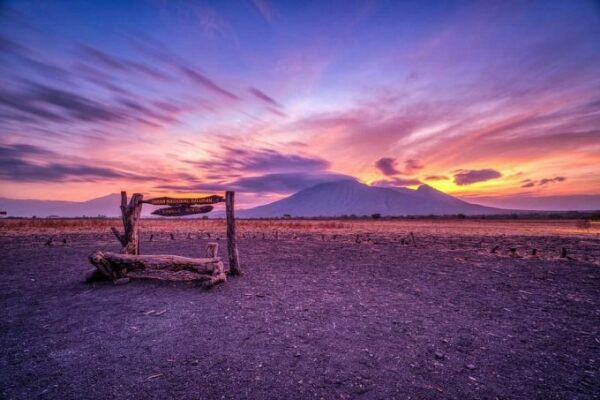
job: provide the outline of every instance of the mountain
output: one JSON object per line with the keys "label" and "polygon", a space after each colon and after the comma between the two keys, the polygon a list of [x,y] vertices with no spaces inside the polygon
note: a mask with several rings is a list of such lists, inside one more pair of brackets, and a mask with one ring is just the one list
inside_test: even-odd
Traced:
{"label": "mountain", "polygon": [[106,196],[82,202],[66,201],[40,200],[27,200],[0,198],[0,210],[7,212],[7,216],[20,217],[29,217],[33,216],[42,217],[54,216],[67,217],[79,217],[83,216],[94,217],[101,215],[108,216],[120,216],[120,194],[111,194]]}
{"label": "mountain", "polygon": [[[287,214],[296,217],[331,217],[345,215],[365,216],[377,213],[384,216],[423,215],[446,215],[457,214],[474,215],[507,213],[512,211],[472,204],[458,199],[425,185],[415,190],[404,188],[388,188],[368,186],[353,180],[343,180],[334,182],[324,183],[302,190],[284,199],[266,205],[244,210],[237,210],[236,215],[241,218],[256,217],[282,217]],[[7,211],[7,216],[26,217],[36,216],[41,217],[55,216],[64,217],[99,216],[116,217],[120,216],[120,194],[111,194],[106,196],[82,202],[37,200],[20,200],[0,198],[0,210]],[[224,217],[222,207],[206,215],[212,218]],[[142,216],[147,217],[156,207],[145,205],[142,210]]]}
{"label": "mountain", "polygon": [[374,187],[362,184],[354,180],[345,180],[336,182],[324,183],[302,190],[293,195],[273,203],[237,212],[240,217],[256,217],[260,218],[281,217],[288,214],[294,217],[329,217],[345,215],[369,215],[377,213],[384,216],[421,215],[439,215],[460,214],[471,215],[494,214],[509,212],[505,210],[472,204],[453,197],[426,185],[421,185],[418,189]]}

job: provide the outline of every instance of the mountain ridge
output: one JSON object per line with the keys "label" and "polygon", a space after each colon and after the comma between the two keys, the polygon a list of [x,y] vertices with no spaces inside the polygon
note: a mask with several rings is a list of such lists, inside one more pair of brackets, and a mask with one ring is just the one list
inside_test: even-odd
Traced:
{"label": "mountain ridge", "polygon": [[427,185],[423,185],[415,190],[404,188],[388,188],[365,185],[355,180],[348,179],[334,182],[322,183],[300,191],[286,198],[261,206],[239,211],[239,217],[254,218],[280,217],[287,215],[294,217],[334,217],[344,215],[366,215],[379,214],[383,216],[427,215],[445,215],[454,214],[477,215],[512,212],[512,211],[472,204],[446,194]]}

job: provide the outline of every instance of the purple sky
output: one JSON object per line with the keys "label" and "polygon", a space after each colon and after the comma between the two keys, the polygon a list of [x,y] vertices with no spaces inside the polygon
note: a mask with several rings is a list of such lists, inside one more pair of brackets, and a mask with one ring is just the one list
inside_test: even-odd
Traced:
{"label": "purple sky", "polygon": [[5,1],[0,3],[0,197],[84,200],[125,189],[156,195],[186,192],[207,193],[231,188],[239,192],[243,206],[265,203],[315,184],[352,176],[367,184],[392,187],[426,184],[470,201],[502,207],[540,209],[600,209],[600,6],[594,1],[490,2],[436,1],[277,2],[264,0],[204,2],[158,1]]}

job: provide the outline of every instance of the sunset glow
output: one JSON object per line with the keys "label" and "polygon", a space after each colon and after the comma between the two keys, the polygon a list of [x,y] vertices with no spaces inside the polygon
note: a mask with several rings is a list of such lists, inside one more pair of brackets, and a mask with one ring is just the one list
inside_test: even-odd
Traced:
{"label": "sunset glow", "polygon": [[0,197],[43,199],[84,200],[125,190],[157,195],[237,190],[241,207],[263,204],[316,184],[352,176],[369,185],[416,188],[423,183],[475,203],[511,208],[566,209],[600,209],[600,7],[593,1],[522,2],[389,2],[381,1],[314,3],[258,1],[195,3],[153,1],[137,2],[2,2],[0,12]]}

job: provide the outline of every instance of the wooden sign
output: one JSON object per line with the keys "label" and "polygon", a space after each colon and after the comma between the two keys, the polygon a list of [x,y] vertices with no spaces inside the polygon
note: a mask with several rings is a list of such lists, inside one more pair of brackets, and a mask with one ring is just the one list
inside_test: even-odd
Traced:
{"label": "wooden sign", "polygon": [[217,195],[206,196],[208,197],[194,198],[180,198],[160,197],[143,201],[143,203],[147,203],[153,205],[161,205],[178,206],[182,205],[203,204],[213,204],[225,201],[224,197]]}
{"label": "wooden sign", "polygon": [[213,206],[192,207],[188,207],[184,206],[185,207],[170,207],[158,209],[152,212],[153,215],[166,216],[172,217],[199,214],[203,214],[212,211]]}

